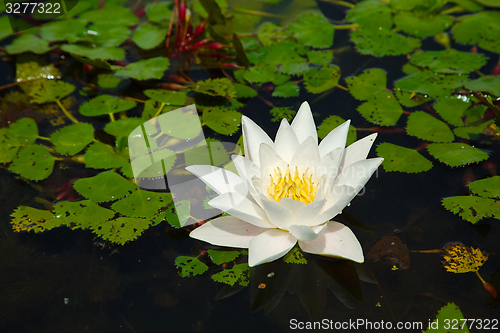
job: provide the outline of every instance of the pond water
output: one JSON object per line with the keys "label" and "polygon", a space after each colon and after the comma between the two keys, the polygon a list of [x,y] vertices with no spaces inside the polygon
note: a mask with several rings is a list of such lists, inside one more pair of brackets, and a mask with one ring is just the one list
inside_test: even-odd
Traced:
{"label": "pond water", "polygon": [[[431,170],[413,173],[387,171],[387,165],[381,166],[368,182],[365,188],[335,220],[346,224],[352,229],[364,249],[365,262],[361,264],[306,254],[307,265],[285,263],[281,259],[252,269],[249,286],[229,285],[213,281],[210,275],[223,270],[208,259],[206,250],[214,247],[189,237],[194,225],[177,229],[165,221],[145,229],[138,238],[123,245],[100,237],[87,228],[73,224],[38,233],[13,231],[10,216],[20,205],[49,210],[50,204],[85,199],[71,187],[79,179],[94,176],[107,169],[116,172],[123,166],[93,167],[67,159],[57,160],[51,174],[40,181],[9,170],[10,160],[0,170],[1,195],[0,235],[0,332],[286,332],[298,329],[310,322],[319,321],[324,325],[311,331],[333,330],[340,325],[352,331],[378,331],[392,327],[394,331],[423,332],[436,317],[438,310],[452,302],[460,308],[464,319],[500,319],[499,302],[485,288],[474,272],[453,274],[444,270],[442,253],[420,253],[415,251],[441,249],[450,242],[461,242],[490,254],[480,271],[481,276],[500,292],[500,214],[472,224],[444,208],[441,202],[443,198],[469,195],[468,183],[497,175],[499,162],[499,142],[494,135],[479,134],[473,138],[438,141],[466,143],[488,153],[487,159],[453,168],[433,157],[424,147],[433,141],[406,133],[410,113],[422,111],[441,119],[432,109],[433,101],[413,107],[403,106],[405,113],[391,125],[378,127],[372,118],[363,116],[355,110],[365,101],[354,99],[344,78],[359,75],[369,68],[381,68],[387,73],[387,87],[392,89],[394,82],[406,76],[401,67],[409,61],[407,54],[376,57],[356,50],[350,36],[351,30],[335,30],[333,64],[341,69],[339,86],[314,94],[307,90],[301,73],[288,80],[301,88],[289,97],[272,95],[278,85],[264,80],[252,85],[259,96],[238,99],[242,105],[232,105],[241,113],[252,119],[273,138],[279,125],[269,111],[273,107],[288,107],[295,112],[303,101],[309,101],[317,126],[332,114],[351,121],[359,139],[375,131],[379,133],[369,157],[377,157],[377,144],[389,143],[417,150],[433,164]],[[167,75],[149,80],[129,78],[123,88],[96,88],[96,76],[114,71],[79,62],[58,48],[56,41],[53,51],[30,56],[57,65],[63,80],[77,86],[67,107],[79,121],[94,126],[96,139],[121,151],[121,143],[103,127],[111,120],[105,112],[93,117],[77,113],[79,105],[102,93],[146,101],[144,90],[172,83],[181,85],[209,78],[237,76],[231,67],[221,70],[204,62],[187,64],[171,59]],[[285,1],[275,5],[248,5],[248,9],[240,9],[244,2],[229,3],[232,11],[224,14],[257,16],[253,32],[265,21],[285,26],[302,14],[311,10],[323,13],[331,24],[343,25],[347,8],[335,1]],[[56,129],[73,123],[60,111],[8,108],[4,102],[0,116],[3,128],[23,117],[35,118],[40,137],[49,137]],[[197,256],[211,267],[204,274],[182,278],[174,262],[178,256]],[[133,42],[123,40],[128,62],[164,56],[164,47],[156,46],[139,51]],[[5,57],[0,63],[1,85],[16,81],[15,64],[29,52],[7,54],[4,48]],[[493,73],[498,60],[498,53],[457,43],[452,39],[452,48],[459,51],[483,54],[489,58],[481,68],[483,74]],[[224,94],[206,94],[189,87],[188,100],[204,107],[221,105]],[[239,128],[231,135],[203,126],[205,136],[236,144],[242,133]],[[250,40],[241,37],[252,65],[260,59]],[[422,39],[421,50],[444,50],[430,37]],[[177,66],[190,66],[184,82],[168,75],[180,75]],[[142,117],[143,107],[140,101],[137,107],[129,108],[128,115]],[[399,246],[399,252],[381,248],[379,241],[384,238],[393,246]],[[481,114],[476,122],[467,126],[479,126],[492,117],[490,113]],[[132,1],[125,6],[141,8],[146,4]],[[237,33],[253,31],[235,23]],[[1,42],[5,48],[17,37],[11,36]],[[21,89],[12,87],[0,91],[4,95]],[[470,332],[487,332],[491,329],[470,328]],[[167,23],[148,18],[166,29]],[[247,257],[242,255],[236,263],[246,263]],[[281,17],[266,17],[262,10]],[[404,329],[395,329],[397,323],[406,324]],[[471,71],[470,78],[475,80],[479,75]],[[120,59],[110,59],[109,63],[119,64]],[[202,7],[193,3],[192,12]],[[498,6],[484,9],[498,12]],[[51,151],[57,158],[66,155]],[[223,58],[212,57],[214,63]]]}

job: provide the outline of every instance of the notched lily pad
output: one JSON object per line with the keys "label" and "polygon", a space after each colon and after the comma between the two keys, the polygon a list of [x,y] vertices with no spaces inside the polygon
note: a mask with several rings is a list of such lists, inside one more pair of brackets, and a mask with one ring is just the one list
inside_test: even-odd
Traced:
{"label": "notched lily pad", "polygon": [[116,71],[115,74],[117,77],[128,78],[133,78],[139,80],[157,79],[161,79],[166,71],[170,65],[169,59],[164,57],[156,57],[131,63],[124,67],[118,66],[111,66],[112,69]]}
{"label": "notched lily pad", "polygon": [[359,75],[355,77],[350,77],[346,78],[346,82],[348,86],[350,92],[353,97],[359,100],[367,100],[374,94],[385,90],[387,83],[387,77],[386,73],[383,69],[375,68],[371,68],[373,69],[368,69]]}
{"label": "notched lily pad", "polygon": [[150,226],[150,220],[148,219],[136,218],[120,217],[98,224],[92,224],[91,229],[92,227],[93,232],[105,240],[114,243],[121,245],[138,238],[142,233],[146,229]]}
{"label": "notched lily pad", "polygon": [[134,184],[112,171],[105,171],[93,177],[83,178],[79,179],[73,183],[73,188],[81,195],[97,203],[117,200],[123,198],[124,196],[132,194],[137,188]]}
{"label": "notched lily pad", "polygon": [[134,217],[140,217],[149,218],[156,214],[161,208],[165,207],[172,202],[172,195],[169,193],[160,193],[141,190],[137,190],[131,195],[119,200],[112,205],[111,208],[125,216]]}
{"label": "notched lily pad", "polygon": [[474,224],[484,218],[496,216],[500,216],[500,202],[492,199],[472,195],[470,196],[459,196],[444,198],[442,201],[442,205],[448,210],[455,214],[459,214],[461,218]]}
{"label": "notched lily pad", "polygon": [[20,119],[13,123],[9,127],[9,132],[18,139],[21,144],[25,145],[33,144],[38,137],[38,130],[36,122],[31,118],[24,117]]}
{"label": "notched lily pad", "polygon": [[333,88],[337,85],[340,78],[340,69],[338,66],[330,65],[331,66],[320,68],[322,69],[314,68],[310,69],[307,73],[304,74],[304,85],[307,91],[311,93],[318,94]]}
{"label": "notched lily pad", "polygon": [[500,75],[493,76],[491,75],[486,75],[474,80],[465,83],[464,86],[467,89],[474,91],[479,91],[489,93],[495,96],[500,97]]}
{"label": "notched lily pad", "polygon": [[203,274],[207,269],[208,271],[208,266],[196,258],[194,257],[180,256],[175,259],[175,263],[176,267],[180,270],[179,274],[183,277],[193,276]]}
{"label": "notched lily pad", "polygon": [[468,109],[471,104],[469,101],[464,101],[461,99],[453,96],[449,96],[442,99],[437,102],[433,105],[434,108],[443,119],[450,124],[454,126],[463,126],[464,124],[462,117],[464,116],[464,112]]}
{"label": "notched lily pad", "polygon": [[126,100],[114,96],[108,95],[100,95],[86,102],[80,106],[79,111],[82,115],[87,116],[96,116],[119,112],[128,110],[134,108],[136,105],[136,101]]}
{"label": "notched lily pad", "polygon": [[486,64],[487,58],[481,54],[476,54],[449,49],[448,50],[438,51],[426,51],[415,54],[411,56],[410,61],[414,65],[427,68],[437,73],[459,73],[466,74],[475,70],[478,70]]}
{"label": "notched lily pad", "polygon": [[408,134],[415,136],[421,139],[436,142],[451,142],[455,139],[453,133],[450,129],[445,123],[422,111],[416,111],[409,116],[407,125],[406,129]]}
{"label": "notched lily pad", "polygon": [[476,163],[484,160],[488,158],[488,154],[480,149],[473,147],[464,143],[433,143],[427,147],[428,152],[434,157],[440,161],[452,167],[463,166],[472,163]]}
{"label": "notched lily pad", "polygon": [[380,27],[384,29],[391,29],[392,25],[392,15],[390,7],[383,3],[379,1],[375,0],[366,0],[368,1],[363,1],[356,4],[355,8],[351,9],[347,11],[346,20],[351,22],[356,23],[366,28],[371,29],[377,29]]}
{"label": "notched lily pad", "polygon": [[334,26],[325,19],[323,15],[315,13],[308,13],[301,16],[290,24],[286,30],[292,32],[293,36],[300,42],[305,45],[317,48],[325,48],[329,47],[333,44],[334,34]]}
{"label": "notched lily pad", "polygon": [[218,133],[225,135],[233,134],[238,130],[241,122],[241,113],[233,110],[229,110],[218,107],[207,107],[203,109],[202,122],[213,130]]}
{"label": "notched lily pad", "polygon": [[351,40],[356,46],[357,51],[362,54],[375,56],[379,57],[392,55],[391,56],[407,54],[420,46],[420,40],[412,37],[406,37],[388,29],[371,29],[359,28],[351,33]]}
{"label": "notched lily pad", "polygon": [[79,228],[84,229],[89,228],[93,225],[99,224],[113,218],[116,213],[109,209],[104,208],[89,200],[81,200],[83,201],[71,202],[61,202],[55,205],[54,210],[57,220],[61,221],[61,224],[64,224],[73,229]]}
{"label": "notched lily pad", "polygon": [[443,98],[450,95],[452,92],[461,87],[469,80],[467,77],[459,75],[448,75],[435,73],[431,71],[424,71],[422,72],[409,75],[395,82],[395,87],[404,91],[424,94],[438,99]]}
{"label": "notched lily pad", "polygon": [[300,90],[299,86],[295,83],[291,81],[290,81],[276,87],[272,94],[273,97],[283,97],[281,98],[295,97],[299,96],[299,92]]}
{"label": "notched lily pad", "polygon": [[28,94],[32,102],[40,104],[54,102],[58,101],[70,94],[75,90],[75,86],[69,83],[63,81],[47,80],[42,80],[39,84],[33,85]]}
{"label": "notched lily pad", "polygon": [[358,112],[367,120],[377,125],[386,126],[394,126],[397,122],[403,113],[401,106],[393,94],[389,92],[383,91],[372,95],[365,104],[364,103],[357,108]]}
{"label": "notched lily pad", "polygon": [[496,11],[485,11],[465,17],[455,24],[453,28],[453,36],[456,41],[463,44],[477,44],[482,48],[491,52],[500,53],[500,40],[498,37],[500,34],[500,12]]}
{"label": "notched lily pad", "polygon": [[86,167],[98,169],[118,168],[123,166],[128,163],[128,159],[123,156],[117,154],[112,147],[98,141],[92,144],[87,150],[85,154],[85,163]]}
{"label": "notched lily pad", "polygon": [[236,91],[233,83],[227,78],[219,78],[215,79],[208,79],[204,81],[199,81],[192,86],[192,90],[196,92],[205,94],[213,96],[221,96],[226,98],[231,99],[236,97]]}
{"label": "notched lily pad", "polygon": [[208,253],[212,262],[216,264],[216,265],[220,265],[224,263],[228,263],[233,261],[241,255],[240,251],[232,250],[222,250],[210,249],[209,248]]}
{"label": "notched lily pad", "polygon": [[480,180],[478,180],[473,182],[468,185],[469,189],[475,194],[483,197],[499,199],[500,197],[500,176],[495,176]]}
{"label": "notched lily pad", "polygon": [[69,125],[51,134],[51,142],[53,143],[55,150],[59,153],[64,155],[67,154],[71,156],[75,155],[83,149],[89,144],[94,141],[94,129],[92,125],[85,123],[79,123],[77,124]]}
{"label": "notched lily pad", "polygon": [[421,155],[418,151],[404,147],[385,142],[378,145],[376,149],[377,155],[384,158],[383,166],[385,171],[390,172],[396,171],[410,173],[417,173],[427,171],[432,168],[432,162]]}
{"label": "notched lily pad", "polygon": [[9,170],[20,175],[21,176],[31,180],[41,180],[47,178],[52,172],[55,163],[55,159],[44,146],[34,144],[29,146],[21,148],[9,167]]}
{"label": "notched lily pad", "polygon": [[411,12],[400,12],[394,16],[394,23],[404,32],[417,37],[422,38],[433,36],[444,31],[453,24],[454,20],[453,16],[441,15],[422,17]]}

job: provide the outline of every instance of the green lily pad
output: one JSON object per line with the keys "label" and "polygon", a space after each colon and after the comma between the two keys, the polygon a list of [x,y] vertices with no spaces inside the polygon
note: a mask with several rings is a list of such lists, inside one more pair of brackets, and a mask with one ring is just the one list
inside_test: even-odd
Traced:
{"label": "green lily pad", "polygon": [[468,126],[475,125],[479,122],[481,122],[487,109],[488,109],[488,106],[484,105],[478,105],[469,109],[464,112],[464,116],[466,117],[465,121],[465,125]]}
{"label": "green lily pad", "polygon": [[246,85],[238,83],[234,84],[234,86],[236,92],[236,98],[249,98],[254,97],[258,95],[257,91],[256,91],[252,88]]}
{"label": "green lily pad", "polygon": [[482,219],[500,215],[500,202],[492,199],[472,195],[470,196],[459,196],[444,198],[442,201],[442,205],[448,210],[455,214],[459,214],[461,218],[474,224]]}
{"label": "green lily pad", "polygon": [[181,91],[176,91],[156,89],[150,89],[142,91],[146,96],[154,100],[167,105],[184,106],[187,101],[187,92]]}
{"label": "green lily pad", "polygon": [[310,69],[307,73],[304,74],[304,85],[307,91],[311,93],[318,94],[333,88],[338,84],[340,77],[340,67],[333,65],[329,65],[331,66],[320,68],[322,69],[314,68]]}
{"label": "green lily pad", "polygon": [[417,37],[422,38],[433,36],[444,31],[453,24],[454,20],[453,16],[439,15],[427,17],[421,17],[411,12],[400,12],[394,16],[394,23],[404,32]]}
{"label": "green lily pad", "polygon": [[359,75],[355,77],[350,77],[346,78],[346,82],[348,86],[350,92],[353,97],[359,100],[368,100],[373,94],[384,91],[386,89],[387,81],[387,76],[385,71],[381,69],[377,68],[368,69]]}
{"label": "green lily pad", "polygon": [[249,269],[248,264],[239,264],[234,266],[230,269],[226,269],[211,276],[212,280],[232,286],[238,282],[239,284],[244,286],[248,285],[248,275]]}
{"label": "green lily pad", "polygon": [[220,107],[207,107],[203,109],[202,119],[203,123],[209,127],[216,132],[225,135],[233,134],[238,130],[241,122],[241,113],[233,110],[224,109]]}
{"label": "green lily pad", "polygon": [[93,232],[105,240],[115,244],[123,245],[128,242],[137,239],[142,233],[146,229],[150,226],[151,220],[147,219],[137,218],[120,217],[98,224],[92,224],[91,229],[92,227]]}
{"label": "green lily pad", "polygon": [[472,71],[479,69],[486,64],[487,58],[481,54],[476,54],[449,49],[448,50],[438,51],[426,51],[415,54],[409,59],[412,64],[422,67],[425,67],[437,73],[459,73],[466,74]]}
{"label": "green lily pad", "polygon": [[40,27],[40,34],[43,40],[50,42],[61,41],[65,41],[74,42],[82,39],[84,32],[87,30],[85,29],[88,23],[88,20],[76,19],[69,20],[61,20],[50,22]]}
{"label": "green lily pad", "polygon": [[118,66],[111,66],[112,69],[116,71],[115,74],[117,77],[132,78],[139,80],[157,79],[161,79],[166,71],[170,65],[168,58],[162,57],[156,57],[131,63],[124,67]]}
{"label": "green lily pad", "polygon": [[252,83],[259,83],[270,82],[274,80],[276,73],[274,73],[273,66],[260,64],[249,68],[245,71],[243,75],[244,79]]}
{"label": "green lily pad", "polygon": [[494,123],[495,119],[493,119],[477,126],[459,127],[454,129],[454,132],[456,136],[469,140],[475,140],[479,139],[479,134],[480,134],[489,126]]}
{"label": "green lily pad", "polygon": [[[323,139],[334,129],[346,121],[341,117],[336,115],[332,115],[323,120],[321,124],[318,128],[317,134],[320,139]],[[348,146],[357,140],[357,132],[355,127],[349,124],[349,129],[347,137],[346,146]]]}
{"label": "green lily pad", "polygon": [[100,95],[86,102],[80,106],[79,111],[82,115],[87,116],[96,116],[125,111],[133,108],[136,106],[136,102],[134,101],[122,99],[114,96],[108,95]]}
{"label": "green lily pad", "polygon": [[492,198],[496,199],[500,198],[500,176],[494,176],[485,179],[479,180],[473,182],[468,185],[469,188],[473,193],[482,197]]}
{"label": "green lily pad", "polygon": [[266,71],[274,72],[278,71],[280,73],[290,75],[297,75],[305,73],[309,68],[307,61],[302,55],[305,55],[306,51],[303,45],[299,44],[291,40],[284,40],[278,44],[274,44],[261,48],[254,52],[257,53],[257,57],[252,58],[250,53],[248,56],[251,62],[259,65],[260,68]]}
{"label": "green lily pad", "polygon": [[125,118],[116,120],[117,121],[107,123],[104,129],[105,132],[116,137],[122,136],[127,138],[131,132],[139,126],[140,126],[145,122],[141,118],[133,117],[129,118]]}
{"label": "green lily pad", "polygon": [[9,18],[7,15],[3,15],[5,16],[0,17],[0,40],[1,40],[9,36],[13,33],[10,22]]}
{"label": "green lily pad", "polygon": [[233,83],[227,78],[218,78],[216,79],[208,79],[204,81],[199,81],[192,86],[192,90],[196,92],[205,94],[213,96],[222,96],[228,99],[236,98],[236,91]]}
{"label": "green lily pad", "polygon": [[288,31],[283,31],[282,27],[277,25],[270,22],[266,22],[261,25],[258,31],[258,36],[259,40],[263,46],[266,46],[278,43],[286,39],[289,35]]}
{"label": "green lily pad", "polygon": [[117,200],[123,198],[124,196],[132,194],[137,188],[134,184],[112,171],[105,171],[93,177],[82,178],[77,180],[73,183],[73,188],[81,195],[97,203]]}
{"label": "green lily pad", "polygon": [[399,171],[397,172],[416,173],[427,171],[432,168],[432,162],[421,155],[418,151],[404,147],[385,142],[378,145],[376,149],[377,155],[384,158],[383,165],[385,171],[390,172]]}
{"label": "green lily pad", "polygon": [[88,47],[83,45],[71,44],[64,44],[60,48],[64,51],[80,57],[88,58],[92,60],[101,60],[99,61],[108,60],[121,60],[125,58],[125,51],[121,48],[109,46],[93,47]]}
{"label": "green lily pad", "polygon": [[295,247],[290,251],[283,257],[283,261],[286,263],[297,264],[308,264],[307,260],[302,253],[299,248]]}
{"label": "green lily pad", "polygon": [[97,141],[92,144],[87,150],[85,154],[85,163],[86,167],[98,169],[117,168],[121,167],[128,163],[128,159],[123,156],[117,154],[113,148],[113,147]]}
{"label": "green lily pad", "polygon": [[[152,157],[149,155],[142,155],[135,158],[132,162],[132,168],[135,179],[142,178],[147,178],[162,177],[166,175],[170,170],[173,166],[177,158],[176,154],[172,150],[166,149],[161,149],[153,152]],[[153,159],[154,163],[151,163],[151,159]]]}
{"label": "green lily pad", "polygon": [[[60,79],[61,75],[60,71],[56,68],[55,68],[53,64],[43,65],[35,61],[29,61],[25,62],[16,62],[16,81],[29,81],[43,78],[51,80],[54,79]],[[26,85],[21,85],[22,88]]]}
{"label": "green lily pad", "polygon": [[500,8],[500,1],[498,0],[475,0],[479,3],[485,6],[489,7],[493,7]]}
{"label": "green lily pad", "polygon": [[401,90],[396,86],[395,85],[394,90],[395,94],[401,104],[402,105],[408,107],[414,107],[428,102],[432,100],[433,99],[429,97],[419,93],[413,93]]}
{"label": "green lily pad", "polygon": [[18,150],[19,150],[20,144],[19,140],[6,128],[0,128],[0,163],[7,163],[12,161],[17,154]]}
{"label": "green lily pad", "polygon": [[55,163],[55,159],[44,146],[34,144],[29,146],[20,148],[18,153],[13,160],[12,164],[9,166],[9,170],[20,175],[21,176],[30,180],[41,180],[47,178],[52,172]]}
{"label": "green lily pad", "polygon": [[440,161],[452,167],[463,166],[472,163],[476,163],[484,160],[488,158],[488,154],[481,150],[471,146],[464,143],[434,143],[426,147],[428,152],[434,157]]}
{"label": "green lily pad", "polygon": [[192,114],[181,111],[174,110],[163,114],[158,118],[158,122],[163,133],[181,139],[186,140],[196,138],[200,133],[202,129],[201,127],[199,118],[197,114]]}
{"label": "green lily pad", "polygon": [[475,12],[484,10],[484,6],[480,5],[479,3],[474,0],[451,0],[453,1],[449,1],[456,4],[470,12]]}
{"label": "green lily pad", "polygon": [[294,37],[300,42],[305,45],[317,48],[325,48],[329,47],[333,44],[334,34],[334,26],[325,19],[323,15],[314,13],[308,13],[301,16],[290,24],[287,29],[288,31],[292,32]]}
{"label": "green lily pad", "polygon": [[366,1],[363,1],[356,4],[356,7],[347,11],[346,20],[351,22],[356,23],[366,28],[371,29],[377,29],[380,27],[384,29],[391,29],[392,25],[392,15],[390,7],[383,3],[379,1],[375,0],[370,0]]}
{"label": "green lily pad", "polygon": [[411,114],[408,119],[406,130],[409,135],[415,136],[421,139],[436,142],[451,142],[455,139],[453,133],[450,129],[445,123],[426,113],[422,111],[416,111]]}
{"label": "green lily pad", "polygon": [[85,41],[86,41],[92,44],[98,44],[105,47],[115,47],[120,45],[130,38],[131,32],[129,28],[125,24],[113,22],[100,22],[94,24],[89,27],[86,33]]}
{"label": "green lily pad", "polygon": [[471,104],[469,101],[466,102],[459,98],[453,96],[449,96],[442,99],[433,105],[434,108],[445,121],[452,125],[457,126],[463,126],[464,124],[462,118],[465,112]]}
{"label": "green lily pad", "polygon": [[287,119],[287,121],[291,122],[296,113],[296,111],[291,109],[290,107],[274,107],[274,108],[270,110],[270,112],[273,117],[270,121],[276,122],[280,121],[283,119]]}
{"label": "green lily pad", "polygon": [[38,130],[36,122],[31,118],[24,117],[18,120],[10,125],[9,128],[10,133],[18,139],[21,144],[25,145],[33,144],[38,137]]}
{"label": "green lily pad", "polygon": [[389,92],[383,91],[372,95],[365,104],[364,103],[357,108],[358,112],[367,120],[377,125],[386,126],[394,126],[397,122],[403,113],[403,110],[394,95]]}
{"label": "green lily pad", "polygon": [[221,166],[229,161],[230,157],[223,144],[217,141],[213,141],[213,139],[209,139],[206,145],[200,145],[196,147],[189,149],[185,151],[184,155],[186,166],[195,165],[206,165]]}
{"label": "green lily pad", "polygon": [[307,57],[310,63],[315,64],[321,66],[327,66],[332,62],[333,58],[333,52],[329,51],[309,50],[307,53]]}
{"label": "green lily pad", "polygon": [[228,263],[233,261],[240,256],[241,253],[239,251],[231,250],[222,250],[210,249],[209,248],[208,253],[212,262],[216,264],[216,265],[220,265],[224,263]]}
{"label": "green lily pad", "polygon": [[495,96],[500,97],[500,75],[494,76],[490,75],[486,75],[479,78],[465,83],[464,86],[467,89],[474,91],[479,91],[489,93]]}
{"label": "green lily pad", "polygon": [[482,48],[491,52],[500,53],[500,40],[498,37],[500,34],[500,12],[496,11],[485,11],[465,17],[455,24],[453,28],[453,36],[456,41],[463,44],[477,44]]}
{"label": "green lily pad", "polygon": [[176,267],[180,270],[179,274],[183,277],[187,277],[192,276],[203,274],[204,272],[208,270],[208,266],[196,258],[194,257],[180,256],[175,259],[175,263]]}
{"label": "green lily pad", "polygon": [[80,14],[80,19],[85,19],[91,22],[113,22],[117,24],[121,24],[129,26],[135,25],[138,21],[138,19],[129,9],[119,5],[110,4],[105,6],[102,8],[93,10]]}
{"label": "green lily pad", "polygon": [[116,213],[114,211],[102,207],[90,200],[81,200],[83,201],[71,202],[61,202],[56,204],[54,208],[54,212],[56,216],[56,219],[61,221],[61,224],[64,224],[73,229],[79,228],[84,229],[90,228],[93,225],[99,224],[113,218]]}
{"label": "green lily pad", "polygon": [[165,207],[172,202],[172,195],[169,193],[160,193],[141,190],[137,190],[131,195],[117,201],[110,207],[114,210],[125,216],[132,217],[141,217],[148,218],[157,213],[161,208]]}
{"label": "green lily pad", "polygon": [[5,47],[5,50],[10,54],[18,54],[26,52],[32,52],[38,54],[42,54],[47,52],[51,50],[47,41],[38,38],[32,34],[26,34],[17,38],[10,44]]}
{"label": "green lily pad", "polygon": [[189,219],[191,210],[191,204],[189,200],[183,200],[178,202],[174,205],[172,205],[166,210],[164,215],[168,223],[173,227],[177,229],[183,227]]}
{"label": "green lily pad", "polygon": [[11,223],[15,231],[27,231],[42,232],[46,230],[53,228],[51,227],[47,227],[49,223],[52,227],[53,223],[52,222],[55,216],[52,212],[46,210],[42,210],[22,205],[17,207],[11,215],[12,219],[10,223]]}
{"label": "green lily pad", "polygon": [[169,2],[161,1],[162,2],[150,3],[146,4],[146,14],[149,21],[159,23],[165,23],[169,21],[171,17],[172,13],[173,2]]}
{"label": "green lily pad", "polygon": [[444,98],[457,89],[463,86],[469,79],[464,76],[458,75],[450,75],[438,74],[431,71],[424,71],[422,72],[409,75],[395,82],[395,86],[403,91],[419,93],[430,96],[437,99]]}
{"label": "green lily pad", "polygon": [[431,323],[429,323],[429,327],[437,327],[437,329],[430,328],[422,333],[446,333],[450,331],[443,326],[445,325],[440,325],[440,323],[451,322],[455,323],[455,322],[459,323],[460,327],[460,333],[469,333],[468,325],[466,325],[467,320],[464,317],[458,306],[453,303],[449,303],[444,306],[439,310],[435,320]]}
{"label": "green lily pad", "polygon": [[94,129],[92,125],[85,123],[79,123],[77,124],[69,125],[51,134],[51,141],[53,144],[56,151],[61,154],[67,154],[71,156],[75,155],[82,150],[89,144],[94,141]]}
{"label": "green lily pad", "polygon": [[290,81],[276,87],[272,94],[273,97],[281,97],[286,98],[291,97],[295,97],[299,96],[299,92],[300,90],[299,86],[295,83],[291,81]]}
{"label": "green lily pad", "polygon": [[44,80],[39,83],[41,84],[33,85],[28,94],[30,97],[32,102],[40,104],[54,102],[58,101],[70,94],[75,90],[75,86],[69,83],[62,81],[48,80]]}
{"label": "green lily pad", "polygon": [[378,57],[391,55],[393,56],[407,54],[413,50],[420,47],[420,40],[415,38],[403,36],[389,29],[371,29],[359,28],[351,33],[351,40],[356,46],[357,51],[362,54],[376,56]]}
{"label": "green lily pad", "polygon": [[167,27],[162,27],[149,23],[141,25],[136,29],[132,38],[133,42],[142,49],[148,50],[154,48],[164,41],[167,35],[168,29]]}

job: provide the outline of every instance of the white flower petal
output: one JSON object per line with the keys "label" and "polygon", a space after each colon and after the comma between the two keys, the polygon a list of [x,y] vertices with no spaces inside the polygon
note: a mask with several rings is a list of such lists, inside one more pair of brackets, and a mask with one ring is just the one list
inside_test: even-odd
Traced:
{"label": "white flower petal", "polygon": [[340,125],[334,129],[323,139],[319,145],[319,151],[321,158],[336,148],[340,148],[344,149],[346,144],[347,135],[349,130],[350,120],[347,121]]}
{"label": "white flower petal", "polygon": [[294,217],[295,223],[299,225],[304,225],[309,226],[316,218],[320,212],[321,212],[326,201],[326,198],[322,198],[314,201],[315,202],[310,203],[298,210]]}
{"label": "white flower petal", "polygon": [[318,175],[325,176],[322,190],[326,192],[321,194],[324,195],[332,189],[335,180],[339,172],[340,168],[340,164],[342,160],[342,155],[344,152],[344,148],[337,148],[332,151],[321,158],[320,166],[316,168]]}
{"label": "white flower petal", "polygon": [[296,166],[299,172],[301,173],[305,172],[306,168],[309,168],[309,173],[312,173],[314,177],[316,182],[320,179],[316,176],[318,176],[315,172],[315,168],[320,164],[320,158],[317,145],[317,141],[315,142],[313,138],[308,137],[306,140],[304,140],[296,151],[291,161],[290,166],[290,171],[294,171]]}
{"label": "white flower petal", "polygon": [[249,247],[249,258],[248,262],[250,267],[252,267],[263,263],[270,262],[282,257],[291,250],[297,241],[291,234],[286,231],[282,231],[275,229],[269,229],[251,240]]}
{"label": "white flower petal", "polygon": [[195,229],[190,233],[190,237],[207,242],[214,245],[242,248],[248,248],[251,240],[255,237],[261,234],[268,229],[261,228],[231,216],[223,216],[210,221]]}
{"label": "white flower petal", "polygon": [[337,178],[335,182],[334,186],[348,185],[359,190],[363,187],[377,169],[384,159],[382,158],[373,158],[371,159],[361,160],[354,163],[350,165],[343,169],[341,173]]}
{"label": "white flower petal", "polygon": [[295,218],[297,211],[307,205],[303,202],[298,201],[294,200],[293,199],[288,197],[284,197],[278,202],[276,203],[280,206],[289,211],[293,219],[293,224],[297,224],[300,223],[296,221]]}
{"label": "white flower petal", "polygon": [[315,122],[314,121],[309,104],[307,102],[303,102],[298,111],[291,125],[297,137],[299,143],[301,143],[307,139],[308,137],[312,137],[317,146],[318,141]]}
{"label": "white flower petal", "polygon": [[273,148],[273,142],[265,132],[254,122],[246,116],[242,116],[242,131],[244,139],[244,145],[245,155],[251,160],[259,166],[259,151],[261,143],[265,143]]}
{"label": "white flower petal", "polygon": [[314,226],[319,225],[333,218],[337,215],[341,213],[342,211],[351,201],[357,194],[360,190],[345,185],[334,187],[332,191],[327,195],[326,199],[326,203],[323,207],[323,209],[320,214],[318,214],[314,221],[309,225]]}
{"label": "white flower petal", "polygon": [[269,223],[267,216],[261,207],[238,193],[231,192],[220,195],[207,203],[211,206],[219,209],[235,217],[259,227],[264,228],[273,228],[274,226]]}
{"label": "white flower petal", "polygon": [[260,198],[257,194],[257,191],[254,184],[252,180],[255,176],[260,178],[260,168],[254,163],[249,159],[240,155],[233,155],[232,158],[235,166],[241,179],[246,186],[252,197],[256,202],[260,202]]}
{"label": "white flower petal", "polygon": [[290,163],[295,152],[299,146],[299,142],[292,128],[286,119],[282,119],[281,123],[275,138],[274,149],[281,157],[286,163]]}
{"label": "white flower petal", "polygon": [[261,192],[266,192],[271,179],[270,175],[274,175],[275,169],[279,167],[282,173],[286,173],[287,164],[275,151],[272,147],[268,145],[263,143],[260,147],[260,165],[261,175],[262,185]]}
{"label": "white flower petal", "polygon": [[340,223],[332,221],[327,224],[327,228],[321,236],[310,242],[299,241],[299,246],[304,252],[348,259],[359,263],[363,263],[364,259],[362,248],[353,232],[346,226]]}
{"label": "white flower petal", "polygon": [[353,143],[345,149],[343,161],[342,168],[344,168],[358,161],[366,159],[371,148],[377,136],[377,133],[374,133],[365,137]]}
{"label": "white flower petal", "polygon": [[266,213],[269,220],[276,228],[279,228],[284,230],[288,230],[288,227],[293,224],[293,217],[290,211],[280,206],[276,201],[268,199],[262,194],[260,195],[262,207]]}
{"label": "white flower petal", "polygon": [[324,224],[320,226],[311,227],[304,225],[294,225],[290,226],[289,231],[292,235],[300,241],[307,242],[313,241],[317,238],[322,235],[327,226],[326,222],[325,224]]}
{"label": "white flower petal", "polygon": [[190,172],[199,178],[207,185],[210,187],[220,195],[221,194],[229,192],[237,192],[245,196],[247,195],[248,191],[247,186],[243,183],[242,179],[232,172],[225,169],[208,165],[192,165],[185,168]]}

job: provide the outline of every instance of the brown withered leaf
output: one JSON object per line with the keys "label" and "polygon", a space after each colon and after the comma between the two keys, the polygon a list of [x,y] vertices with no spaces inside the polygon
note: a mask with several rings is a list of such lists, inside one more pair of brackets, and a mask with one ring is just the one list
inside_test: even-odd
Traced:
{"label": "brown withered leaf", "polygon": [[367,254],[367,258],[372,260],[376,262],[380,260],[385,257],[386,261],[392,265],[396,265],[400,270],[405,270],[410,268],[410,262],[409,251],[399,238],[395,235],[391,234],[383,237],[375,244],[371,247]]}

